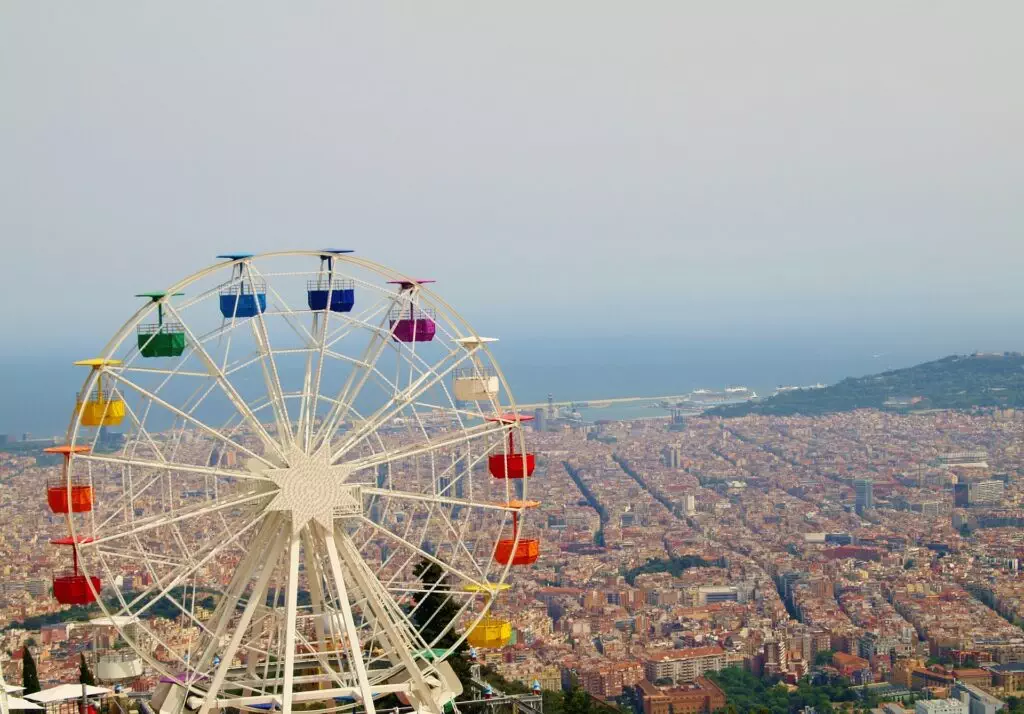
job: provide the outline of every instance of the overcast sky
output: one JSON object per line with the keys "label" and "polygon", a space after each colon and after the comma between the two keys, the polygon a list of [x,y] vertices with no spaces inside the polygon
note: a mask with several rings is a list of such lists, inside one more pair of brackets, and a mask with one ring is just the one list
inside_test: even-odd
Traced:
{"label": "overcast sky", "polygon": [[964,335],[964,346],[1024,348],[1024,80],[1024,2],[1001,2],[597,2],[38,2],[0,4],[0,198],[2,355],[33,353],[72,342],[100,345],[137,305],[132,293],[160,288],[209,263],[218,251],[342,246],[410,273],[438,278],[437,290],[487,334],[644,334],[656,331],[865,332]]}

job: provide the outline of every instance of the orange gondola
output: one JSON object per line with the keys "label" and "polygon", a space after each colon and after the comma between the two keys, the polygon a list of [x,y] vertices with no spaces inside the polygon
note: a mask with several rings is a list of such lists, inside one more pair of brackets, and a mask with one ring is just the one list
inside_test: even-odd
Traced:
{"label": "orange gondola", "polygon": [[[539,539],[517,538],[519,534],[518,511],[513,511],[513,537],[509,539],[500,539],[496,546],[494,559],[501,564],[517,566],[522,565],[531,565],[536,562],[539,556]],[[535,507],[540,504],[535,501],[514,501],[505,505],[512,508],[530,508]]]}

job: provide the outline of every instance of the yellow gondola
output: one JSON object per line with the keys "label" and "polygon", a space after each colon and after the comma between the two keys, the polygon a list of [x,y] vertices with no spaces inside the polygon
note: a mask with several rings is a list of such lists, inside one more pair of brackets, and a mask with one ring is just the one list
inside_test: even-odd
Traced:
{"label": "yellow gondola", "polygon": [[76,398],[76,413],[81,413],[81,423],[85,426],[93,427],[106,426],[117,426],[122,423],[126,413],[124,400],[118,395],[110,391],[103,389],[102,372],[103,367],[121,364],[120,360],[89,359],[75,362],[76,366],[87,366],[99,372],[96,379],[96,385],[93,391],[87,394],[79,393]]}
{"label": "yellow gondola", "polygon": [[469,633],[467,640],[471,646],[479,648],[496,648],[505,646],[511,639],[511,622],[491,617],[485,617]]}

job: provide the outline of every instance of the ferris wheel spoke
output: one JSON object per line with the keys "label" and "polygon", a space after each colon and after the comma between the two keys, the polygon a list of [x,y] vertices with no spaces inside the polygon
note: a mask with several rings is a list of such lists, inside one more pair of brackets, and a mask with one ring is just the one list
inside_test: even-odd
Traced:
{"label": "ferris wheel spoke", "polygon": [[[284,537],[278,537],[273,540],[265,559],[260,564],[260,572],[246,605],[218,665],[198,714],[207,714],[215,701],[255,612],[266,592],[271,577],[276,568],[285,544]],[[218,636],[211,639],[211,644],[216,644]]]}
{"label": "ferris wheel spoke", "polygon": [[[354,547],[350,539],[342,534],[335,534],[327,538],[328,548],[333,569],[336,562],[340,560],[345,563],[355,585],[364,596],[375,617],[376,622],[381,625],[393,655],[397,657],[406,670],[421,698],[434,711],[433,698],[429,687],[426,683],[422,671],[410,654],[410,646],[416,647],[415,640],[423,642],[401,611],[395,608],[399,615],[399,622],[404,621],[404,627],[391,618],[384,603],[394,603],[385,592],[381,598],[382,590],[380,584],[372,574],[368,575],[365,562]],[[335,577],[341,577],[339,565],[335,572]]]}
{"label": "ferris wheel spoke", "polygon": [[[313,337],[312,342],[314,349],[306,355],[299,414],[297,429],[297,434],[301,442],[301,448],[304,453],[309,453],[312,425],[317,406],[313,383],[314,382],[313,369],[315,347],[317,340]],[[313,316],[313,332],[319,334],[326,331],[330,310],[326,310],[322,320],[316,312]],[[319,342],[320,346],[317,361],[316,389],[319,389],[320,373],[324,356],[324,339],[322,334]]]}
{"label": "ferris wheel spoke", "polygon": [[[388,403],[371,415],[356,429],[351,437],[332,453],[330,461],[337,464],[338,459],[358,444],[370,434],[375,432],[414,402],[425,392],[442,380],[455,369],[469,355],[463,350],[452,350],[436,365],[429,371],[424,373]],[[329,433],[324,443],[329,445]]]}
{"label": "ferris wheel spoke", "polygon": [[178,559],[174,559],[162,554],[156,554],[149,552],[142,548],[135,550],[116,549],[107,547],[105,548],[97,548],[96,553],[102,557],[106,556],[123,559],[134,562],[139,562],[141,558],[151,564],[175,567],[179,567],[185,564],[185,561]]}
{"label": "ferris wheel spoke", "polygon": [[211,427],[163,399],[152,392],[112,370],[104,369],[103,373],[108,375],[119,383],[123,384],[201,430],[235,449],[248,455],[260,461],[271,468],[275,467],[274,463],[237,442],[227,437],[219,431]]}
{"label": "ferris wheel spoke", "polygon": [[392,498],[428,504],[457,506],[468,509],[480,509],[506,513],[517,513],[521,511],[520,507],[503,503],[496,503],[482,502],[438,495],[426,494],[388,489],[363,486],[360,490],[362,494],[382,498]]}
{"label": "ferris wheel spoke", "polygon": [[486,588],[486,583],[479,579],[465,573],[395,533],[383,526],[364,516],[360,516],[359,520],[410,551],[414,554],[437,565],[461,579],[480,588]]}
{"label": "ferris wheel spoke", "polygon": [[272,484],[272,481],[259,473],[248,471],[231,471],[214,467],[186,464],[164,461],[155,461],[133,457],[123,458],[93,452],[76,454],[75,458],[93,462],[114,464],[123,467],[148,468],[161,471],[184,472],[207,476],[214,476],[226,479],[254,480]]}
{"label": "ferris wheel spoke", "polygon": [[[175,571],[168,572],[169,580],[157,596],[151,598],[137,609],[131,610],[150,594],[155,587],[148,589],[128,603],[126,613],[139,618],[154,605],[165,598],[173,589],[181,584],[184,580],[203,567],[217,555],[229,547],[234,545],[240,538],[262,520],[264,514],[260,514],[255,519],[228,538],[217,542],[208,547],[204,555],[200,558],[180,567]],[[153,583],[157,588],[160,585]]]}
{"label": "ferris wheel spoke", "polygon": [[224,596],[218,604],[212,618],[215,625],[209,641],[198,662],[198,668],[203,669],[209,666],[216,653],[216,649],[220,642],[251,578],[251,574],[256,571],[263,558],[263,553],[279,539],[282,526],[282,515],[277,512],[271,512],[263,521],[260,527],[248,545],[246,552],[234,573],[228,586],[224,591]]}
{"label": "ferris wheel spoke", "polygon": [[128,416],[138,432],[144,437],[149,446],[157,457],[162,460],[164,459],[162,451],[156,443],[149,432],[144,426],[144,422],[149,410],[148,405],[141,420],[134,411],[128,401],[124,401],[125,409]]}
{"label": "ferris wheel spoke", "polygon": [[268,449],[275,451],[280,459],[284,460],[284,455],[278,442],[273,439],[242,397],[227,378],[224,371],[207,351],[202,342],[198,340],[179,313],[168,303],[168,310],[182,326],[189,343],[195,346],[195,352],[200,358],[225,395],[237,411],[246,419]]}
{"label": "ferris wheel spoke", "polygon": [[501,433],[505,430],[505,426],[498,422],[485,422],[478,425],[464,429],[453,435],[414,444],[401,448],[387,450],[362,458],[342,463],[354,472],[372,468],[383,464],[396,462],[423,454],[435,452],[457,445]]}
{"label": "ferris wheel spoke", "polygon": [[[294,444],[294,437],[278,369],[272,346],[264,312],[258,310],[254,319],[250,319],[253,335],[262,358],[261,365],[268,396],[272,404],[281,445],[287,449]],[[250,276],[250,281],[254,280],[253,275],[264,282],[268,289],[273,290],[272,286],[253,266],[251,260],[245,264]]]}
{"label": "ferris wheel spoke", "polygon": [[205,503],[193,507],[156,515],[150,519],[135,521],[126,529],[113,533],[102,535],[97,534],[91,541],[79,545],[80,549],[97,546],[109,542],[124,538],[131,537],[147,531],[225,510],[263,499],[267,499],[274,495],[274,491],[259,491],[255,492],[246,492],[243,496],[213,504]]}
{"label": "ferris wheel spoke", "polygon": [[314,330],[319,336],[319,341],[313,340],[314,347],[317,354],[315,376],[310,380],[311,359],[307,359],[306,379],[304,380],[305,394],[302,412],[305,416],[305,421],[300,420],[300,424],[303,428],[304,448],[307,453],[312,449],[314,439],[313,428],[321,390],[325,358],[329,356],[340,361],[360,365],[357,360],[330,349],[335,344],[353,331],[357,325],[374,316],[381,309],[379,302],[356,318],[348,317],[342,327],[328,338],[329,332],[329,320],[334,311],[324,310],[322,319],[318,319],[318,314],[314,313]]}
{"label": "ferris wheel spoke", "polygon": [[[330,439],[334,431],[345,419],[369,376],[376,368],[376,364],[393,334],[395,327],[393,324],[387,333],[382,335],[380,331],[374,331],[369,342],[364,350],[357,366],[349,374],[336,399],[336,403],[329,411],[316,435],[316,440],[320,442],[320,448],[330,448]],[[389,313],[385,313],[380,328],[382,330]],[[396,302],[393,297],[391,303]]]}

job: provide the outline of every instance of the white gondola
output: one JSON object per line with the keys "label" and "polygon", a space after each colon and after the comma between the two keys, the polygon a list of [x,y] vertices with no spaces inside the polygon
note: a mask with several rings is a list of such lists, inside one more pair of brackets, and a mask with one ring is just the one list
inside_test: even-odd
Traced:
{"label": "white gondola", "polygon": [[[497,396],[500,390],[500,381],[497,375],[492,369],[483,366],[473,359],[473,364],[456,371],[453,380],[453,395],[456,400],[467,402],[486,401]],[[497,341],[497,338],[477,337],[466,337],[454,340],[470,352],[476,351],[484,344]]]}
{"label": "white gondola", "polygon": [[96,665],[96,676],[102,681],[114,681],[133,678],[141,676],[143,672],[143,663],[141,658],[132,651],[104,654],[99,656]]}

